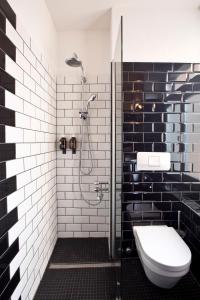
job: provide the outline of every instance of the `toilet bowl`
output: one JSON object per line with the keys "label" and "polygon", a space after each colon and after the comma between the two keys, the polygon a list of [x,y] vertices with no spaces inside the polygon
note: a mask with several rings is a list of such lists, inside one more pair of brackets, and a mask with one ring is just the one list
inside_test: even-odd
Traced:
{"label": "toilet bowl", "polygon": [[171,288],[177,284],[177,283],[183,276],[187,274],[190,268],[191,260],[191,252],[189,248],[173,227],[164,226],[133,226],[133,232],[139,257],[140,259],[146,275],[151,282],[157,286],[163,288],[167,289]]}

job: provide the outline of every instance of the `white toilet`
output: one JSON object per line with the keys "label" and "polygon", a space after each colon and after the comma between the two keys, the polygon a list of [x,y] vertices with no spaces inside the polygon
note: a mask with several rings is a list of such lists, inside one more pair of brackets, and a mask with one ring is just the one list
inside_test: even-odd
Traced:
{"label": "white toilet", "polygon": [[189,248],[173,227],[164,226],[158,226],[134,226],[133,231],[136,243],[137,250],[142,264],[147,277],[152,283],[159,287],[168,289],[173,287],[183,276],[187,274],[190,268],[191,260],[191,252]]}

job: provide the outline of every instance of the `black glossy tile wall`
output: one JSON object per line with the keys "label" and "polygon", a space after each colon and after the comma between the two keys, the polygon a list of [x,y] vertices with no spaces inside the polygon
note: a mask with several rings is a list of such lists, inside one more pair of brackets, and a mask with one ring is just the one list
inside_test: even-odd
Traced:
{"label": "black glossy tile wall", "polygon": [[16,27],[16,15],[6,0],[1,0],[0,3],[0,299],[10,299],[14,291],[20,280],[19,268],[14,275],[10,275],[10,264],[19,251],[19,244],[18,239],[12,243],[10,242],[8,232],[18,221],[18,209],[16,208],[11,211],[8,211],[7,202],[7,197],[16,191],[17,186],[16,181],[16,176],[8,178],[6,172],[6,165],[7,161],[16,159],[16,146],[13,142],[12,144],[6,143],[7,139],[6,134],[6,126],[15,126],[15,111],[12,110],[5,107],[5,91],[7,90],[14,94],[15,92],[15,79],[6,72],[5,59],[7,54],[14,62],[16,59],[16,47],[6,35],[6,19],[10,22],[15,29]]}
{"label": "black glossy tile wall", "polygon": [[[127,256],[127,248],[131,248],[134,254],[134,244],[132,230],[132,226],[136,224],[168,224],[177,227],[177,211],[183,207],[178,204],[182,201],[190,201],[194,202],[200,200],[200,163],[199,159],[200,153],[200,64],[163,63],[123,63],[123,157],[124,163],[123,167],[122,226],[122,248],[124,256]],[[169,172],[138,172],[136,168],[136,157],[137,153],[142,151],[171,152],[171,167]]]}

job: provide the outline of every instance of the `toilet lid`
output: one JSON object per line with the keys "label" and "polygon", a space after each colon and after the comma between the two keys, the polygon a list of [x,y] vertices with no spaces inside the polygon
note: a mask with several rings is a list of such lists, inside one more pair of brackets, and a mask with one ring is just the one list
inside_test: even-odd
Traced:
{"label": "toilet lid", "polygon": [[186,244],[178,234],[173,227],[163,226],[134,226],[133,228],[134,234],[138,241],[142,251],[152,262],[154,262],[164,269],[168,270],[175,271],[181,270],[190,264],[191,260],[191,252],[189,248]]}

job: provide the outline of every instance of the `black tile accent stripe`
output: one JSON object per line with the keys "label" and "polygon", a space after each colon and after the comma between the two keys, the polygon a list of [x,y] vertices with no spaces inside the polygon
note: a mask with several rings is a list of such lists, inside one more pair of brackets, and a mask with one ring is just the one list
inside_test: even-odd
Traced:
{"label": "black tile accent stripe", "polygon": [[16,255],[18,253],[19,249],[19,243],[18,238],[9,248],[0,258],[0,277],[1,275],[6,270],[10,263]]}
{"label": "black tile accent stripe", "polygon": [[0,30],[0,39],[1,43],[0,44],[0,48],[11,58],[15,61],[16,61],[16,48],[15,46],[5,34]]}
{"label": "black tile accent stripe", "polygon": [[4,180],[6,177],[6,164],[4,163],[0,163],[0,181]]}
{"label": "black tile accent stripe", "polygon": [[[9,195],[15,191],[16,191],[16,176],[12,176],[14,177],[11,177],[1,182],[0,183],[0,200],[4,198]],[[1,227],[0,230],[1,232]]]}
{"label": "black tile accent stripe", "polygon": [[6,215],[7,213],[7,199],[5,198],[1,200],[0,201],[0,219]]}
{"label": "black tile accent stripe", "polygon": [[20,273],[19,269],[18,269],[12,278],[9,282],[2,294],[0,296],[1,299],[10,299],[10,298],[12,295],[20,280]]}
{"label": "black tile accent stripe", "polygon": [[6,0],[0,0],[0,299],[10,299],[11,296],[20,280],[20,275],[19,268],[12,278],[10,276],[10,263],[18,253],[19,249],[19,244],[18,239],[11,245],[9,245],[8,234],[9,229],[18,221],[18,207],[8,213],[7,208],[7,196],[15,192],[17,187],[16,182],[16,175],[8,179],[6,175],[6,161],[16,159],[16,146],[14,143],[10,144],[6,143],[6,133],[5,126],[15,126],[15,111],[9,109],[5,107],[5,91],[7,90],[14,94],[15,94],[15,79],[5,71],[5,59],[7,54],[13,61],[16,61],[16,47],[6,35],[6,18],[16,30],[16,15]]}
{"label": "black tile accent stripe", "polygon": [[0,162],[2,162],[14,159],[16,158],[16,148],[15,144],[0,144]]}
{"label": "black tile accent stripe", "polygon": [[5,234],[5,235],[0,238],[0,256],[2,256],[2,254],[6,251],[9,246],[8,239],[8,233]]}
{"label": "black tile accent stripe", "polygon": [[4,32],[5,34],[6,30],[6,18],[5,17],[1,12],[0,10],[0,30]]}
{"label": "black tile accent stripe", "polygon": [[8,213],[7,215],[0,219],[0,237],[6,233],[18,220],[18,215],[17,208],[15,208],[15,209]]}
{"label": "black tile accent stripe", "polygon": [[4,71],[5,69],[5,54],[0,48],[0,69],[1,67]]}
{"label": "black tile accent stripe", "polygon": [[15,112],[2,106],[0,106],[0,125],[16,126],[15,125]]}
{"label": "black tile accent stripe", "polygon": [[14,95],[15,93],[15,79],[10,75],[1,69],[0,70],[0,86],[13,93]]}
{"label": "black tile accent stripe", "polygon": [[0,125],[0,143],[5,143],[5,126]]}
{"label": "black tile accent stripe", "polygon": [[0,3],[0,9],[8,20],[9,20],[13,27],[16,29],[16,15],[11,7],[7,1],[8,0],[1,0]]}
{"label": "black tile accent stripe", "polygon": [[1,276],[0,279],[0,299],[2,294],[2,293],[8,284],[10,280],[10,276],[9,267],[7,267],[7,268]]}
{"label": "black tile accent stripe", "polygon": [[5,106],[5,88],[4,90],[1,86],[0,88],[0,105]]}

